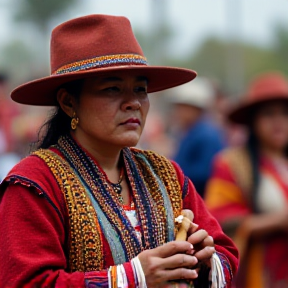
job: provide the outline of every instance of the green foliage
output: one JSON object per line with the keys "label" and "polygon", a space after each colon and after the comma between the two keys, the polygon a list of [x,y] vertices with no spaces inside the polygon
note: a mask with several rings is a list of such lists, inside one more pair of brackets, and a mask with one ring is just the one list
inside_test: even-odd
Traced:
{"label": "green foliage", "polygon": [[15,5],[16,11],[15,16],[16,20],[21,21],[30,22],[35,25],[41,30],[45,32],[50,21],[54,18],[64,13],[65,11],[78,2],[78,0],[20,0],[22,1],[17,1],[19,5]]}
{"label": "green foliage", "polygon": [[149,33],[144,33],[138,30],[134,32],[137,39],[145,55],[148,59],[150,64],[155,65],[161,65],[161,64],[165,65],[170,60],[168,55],[164,52],[166,51],[165,47],[167,47],[171,44],[172,40],[176,33],[173,29],[169,24],[165,24],[157,29],[155,29]]}
{"label": "green foliage", "polygon": [[284,70],[288,75],[288,28],[285,26],[281,25],[277,25],[275,29],[275,41],[274,50],[276,55],[279,62],[279,65],[283,71]]}
{"label": "green foliage", "polygon": [[241,91],[254,76],[260,73],[271,70],[279,70],[288,75],[288,27],[277,26],[275,30],[275,37],[274,44],[269,47],[258,46],[254,44],[242,42],[233,42],[214,37],[208,37],[199,47],[196,51],[190,55],[186,55],[184,59],[174,59],[172,64],[196,70],[199,75],[209,77],[219,81],[225,89],[233,93]]}

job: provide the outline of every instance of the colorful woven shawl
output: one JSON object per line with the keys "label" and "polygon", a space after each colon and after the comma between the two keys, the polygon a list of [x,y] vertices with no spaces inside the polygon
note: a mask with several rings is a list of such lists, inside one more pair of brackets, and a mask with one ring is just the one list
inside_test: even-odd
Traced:
{"label": "colorful woven shawl", "polygon": [[59,139],[58,144],[54,147],[62,153],[62,157],[51,150],[44,148],[33,153],[43,159],[53,174],[65,198],[70,224],[69,271],[90,271],[103,269],[103,248],[102,237],[105,237],[109,245],[115,265],[129,261],[144,250],[154,248],[174,239],[175,233],[174,219],[180,214],[182,206],[182,193],[175,169],[169,160],[152,152],[144,151],[132,148],[124,148],[122,154],[124,162],[132,196],[141,225],[142,241],[137,238],[136,232],[126,215],[117,196],[108,182],[107,176],[87,152],[82,149],[69,135]]}

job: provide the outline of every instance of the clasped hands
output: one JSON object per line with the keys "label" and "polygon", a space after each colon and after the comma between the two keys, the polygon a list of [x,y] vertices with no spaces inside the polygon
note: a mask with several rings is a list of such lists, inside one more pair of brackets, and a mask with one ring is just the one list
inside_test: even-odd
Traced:
{"label": "clasped hands", "polygon": [[[146,284],[148,288],[164,288],[175,287],[174,283],[169,285],[169,281],[182,279],[189,280],[195,280],[198,276],[200,264],[203,263],[209,267],[210,267],[210,259],[215,251],[213,238],[203,229],[198,230],[198,225],[191,221],[187,233],[187,241],[173,241],[156,248],[149,250],[145,250],[138,255],[146,280]],[[193,213],[189,210],[183,210],[182,214],[187,214]],[[181,287],[186,287],[181,284]]]}

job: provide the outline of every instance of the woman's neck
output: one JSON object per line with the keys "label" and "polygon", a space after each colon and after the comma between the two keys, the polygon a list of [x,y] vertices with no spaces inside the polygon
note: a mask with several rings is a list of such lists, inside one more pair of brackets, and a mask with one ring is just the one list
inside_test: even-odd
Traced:
{"label": "woman's neck", "polygon": [[115,147],[114,145],[110,145],[106,143],[99,143],[99,141],[89,141],[89,139],[77,137],[78,136],[74,134],[72,135],[81,146],[89,152],[94,159],[106,173],[109,171],[118,170],[119,162],[120,157],[122,148],[120,147]]}
{"label": "woman's neck", "polygon": [[113,170],[118,169],[119,165],[119,161],[121,153],[121,149],[117,150],[113,150],[108,147],[103,147],[105,148],[100,149],[100,147],[90,146],[88,147],[84,147],[93,157],[104,171],[109,171]]}
{"label": "woman's neck", "polygon": [[275,148],[262,146],[260,149],[261,149],[261,154],[270,158],[277,159],[281,159],[285,158],[285,150],[283,149],[277,149]]}

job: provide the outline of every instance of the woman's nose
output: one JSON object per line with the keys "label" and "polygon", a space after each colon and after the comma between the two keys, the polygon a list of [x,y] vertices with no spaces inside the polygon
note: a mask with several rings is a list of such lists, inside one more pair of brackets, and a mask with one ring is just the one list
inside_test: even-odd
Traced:
{"label": "woman's nose", "polygon": [[137,100],[133,101],[130,101],[122,105],[124,105],[124,110],[135,110],[135,111],[140,109],[141,105],[139,101]]}
{"label": "woman's nose", "polygon": [[132,96],[128,98],[130,99],[126,99],[122,104],[122,109],[125,110],[139,110],[141,108],[141,104],[138,98],[133,95],[134,96],[130,95]]}

